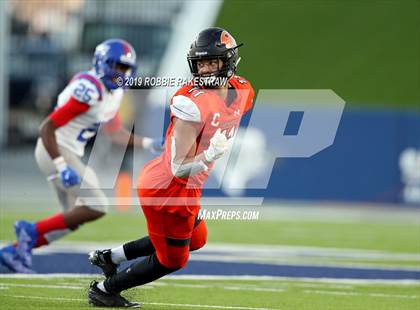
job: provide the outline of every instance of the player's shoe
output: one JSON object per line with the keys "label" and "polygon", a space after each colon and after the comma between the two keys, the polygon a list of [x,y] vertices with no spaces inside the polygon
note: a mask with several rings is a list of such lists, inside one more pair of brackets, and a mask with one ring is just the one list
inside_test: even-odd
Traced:
{"label": "player's shoe", "polygon": [[101,290],[97,287],[98,283],[97,281],[93,281],[90,285],[88,293],[88,300],[90,305],[98,307],[113,307],[136,308],[140,308],[141,304],[129,301],[123,297],[119,294],[106,293]]}
{"label": "player's shoe", "polygon": [[36,243],[38,236],[36,229],[34,224],[21,220],[15,223],[14,227],[16,236],[18,243],[16,250],[23,263],[27,267],[32,267],[32,250]]}
{"label": "player's shoe", "polygon": [[17,273],[35,273],[32,269],[25,267],[18,254],[14,245],[10,244],[0,249],[0,264],[4,265],[6,267],[10,270]]}
{"label": "player's shoe", "polygon": [[117,272],[118,265],[114,263],[113,262],[111,258],[111,252],[110,248],[105,250],[96,250],[92,252],[89,253],[89,260],[91,264],[97,266],[102,269],[102,270],[104,274],[107,278],[116,274]]}

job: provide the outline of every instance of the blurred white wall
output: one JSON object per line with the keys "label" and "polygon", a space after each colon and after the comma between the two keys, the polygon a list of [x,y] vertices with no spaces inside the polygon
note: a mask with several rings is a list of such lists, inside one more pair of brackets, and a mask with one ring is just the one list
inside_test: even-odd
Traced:
{"label": "blurred white wall", "polygon": [[[173,22],[173,33],[170,39],[169,43],[159,67],[157,74],[158,77],[165,77],[186,78],[191,76],[186,58],[191,44],[200,31],[206,28],[213,26],[218,16],[223,0],[202,0],[200,1],[185,1],[181,10]],[[154,105],[166,105],[167,103],[159,98],[151,96],[149,99],[149,104]],[[171,92],[175,92],[180,87],[173,87]]]}

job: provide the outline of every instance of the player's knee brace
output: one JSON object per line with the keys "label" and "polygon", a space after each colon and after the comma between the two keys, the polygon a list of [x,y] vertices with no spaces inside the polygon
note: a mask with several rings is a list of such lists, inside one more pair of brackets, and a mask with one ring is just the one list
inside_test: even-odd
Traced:
{"label": "player's knee brace", "polygon": [[188,248],[184,251],[175,253],[175,251],[168,251],[167,255],[166,256],[159,259],[160,260],[162,265],[168,268],[175,269],[180,269],[184,267],[185,267],[189,258],[189,253]]}
{"label": "player's knee brace", "polygon": [[201,235],[196,238],[192,239],[189,250],[192,251],[198,250],[199,249],[203,247],[206,243],[207,239],[207,235]]}
{"label": "player's knee brace", "polygon": [[161,264],[169,268],[179,269],[183,268],[186,264],[189,258],[189,245],[191,240],[189,239],[182,240],[178,239],[166,238],[166,245],[164,251],[157,251],[157,256]]}
{"label": "player's knee brace", "polygon": [[201,220],[196,227],[194,229],[191,240],[190,245],[190,251],[192,251],[197,250],[201,248],[206,244],[207,240],[207,229],[205,223]]}

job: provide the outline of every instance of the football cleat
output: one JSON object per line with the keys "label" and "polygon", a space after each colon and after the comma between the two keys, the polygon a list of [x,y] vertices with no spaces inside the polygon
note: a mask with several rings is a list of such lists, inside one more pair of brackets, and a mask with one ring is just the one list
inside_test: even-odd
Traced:
{"label": "football cleat", "polygon": [[112,261],[111,256],[111,252],[110,248],[105,250],[96,250],[92,252],[89,253],[89,260],[91,264],[101,268],[106,278],[107,278],[116,274],[117,272],[118,264],[116,264]]}
{"label": "football cleat", "polygon": [[23,263],[26,267],[32,267],[32,250],[36,243],[38,236],[38,234],[35,228],[35,224],[30,223],[22,220],[16,222],[14,226],[15,230],[16,238],[18,242],[16,249],[18,255],[21,259]]}
{"label": "football cleat", "polygon": [[33,273],[35,272],[31,269],[25,266],[21,260],[14,245],[10,244],[0,249],[0,264],[4,265],[6,267],[10,270],[17,273]]}
{"label": "football cleat", "polygon": [[88,301],[90,305],[98,307],[113,307],[136,308],[140,308],[141,304],[129,301],[123,297],[119,294],[106,293],[101,290],[97,287],[98,283],[97,281],[93,281],[90,285],[88,293]]}

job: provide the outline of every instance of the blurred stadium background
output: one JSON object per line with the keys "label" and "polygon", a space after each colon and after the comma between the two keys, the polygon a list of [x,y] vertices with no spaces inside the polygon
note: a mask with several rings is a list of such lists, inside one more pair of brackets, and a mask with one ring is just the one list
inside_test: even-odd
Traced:
{"label": "blurred stadium background", "polygon": [[[204,1],[172,0],[168,1],[34,0],[5,0],[0,2],[0,239],[4,242],[13,238],[11,226],[17,218],[35,219],[57,209],[58,204],[35,164],[33,152],[39,124],[53,107],[57,96],[73,74],[90,66],[94,46],[107,38],[118,37],[128,40],[138,52],[139,76],[189,76],[186,55],[190,43],[200,29],[214,25],[227,29],[238,41],[243,43],[239,73],[251,81],[256,89],[331,89],[347,102],[333,145],[308,159],[277,159],[268,188],[263,191],[245,191],[244,196],[264,196],[261,220],[253,222],[209,222],[210,244],[222,252],[224,243],[238,245],[236,255],[248,256],[241,244],[272,245],[272,250],[249,256],[247,263],[267,259],[285,265],[300,263],[317,265],[342,264],[348,267],[360,264],[394,267],[400,271],[398,279],[420,279],[420,251],[420,2],[415,0],[397,1],[282,0],[276,1]],[[84,228],[58,244],[81,241],[114,243],[133,238],[145,231],[143,222],[130,215],[138,209],[122,207],[113,210],[112,216]],[[133,117],[140,122],[146,134],[157,105],[165,104],[142,92],[129,91],[123,102],[122,117],[129,124]],[[130,183],[132,166],[131,153],[127,151],[124,167],[117,184],[117,194],[127,194],[125,183]],[[264,275],[315,277],[311,272],[289,270],[287,274],[275,271],[261,272]],[[343,256],[329,252],[305,252],[303,249],[354,249]],[[278,107],[263,104],[264,113],[273,114]],[[364,251],[384,251],[390,255],[368,256]],[[193,265],[190,274],[207,274],[197,265]],[[46,272],[49,267],[38,257],[35,263]],[[411,304],[402,305],[415,308],[419,302],[418,293]],[[392,308],[399,303],[381,304],[381,309]],[[341,277],[347,278],[359,273],[356,269]],[[208,195],[225,196],[223,191],[214,191]],[[55,272],[90,272],[70,269]],[[334,277],[334,273],[323,275],[321,270],[319,277]],[[274,132],[272,137],[266,137],[267,144],[276,137]],[[382,279],[381,275],[371,275],[372,279]],[[244,271],[237,271],[238,274],[254,274]],[[142,162],[149,158],[144,154]]]}

